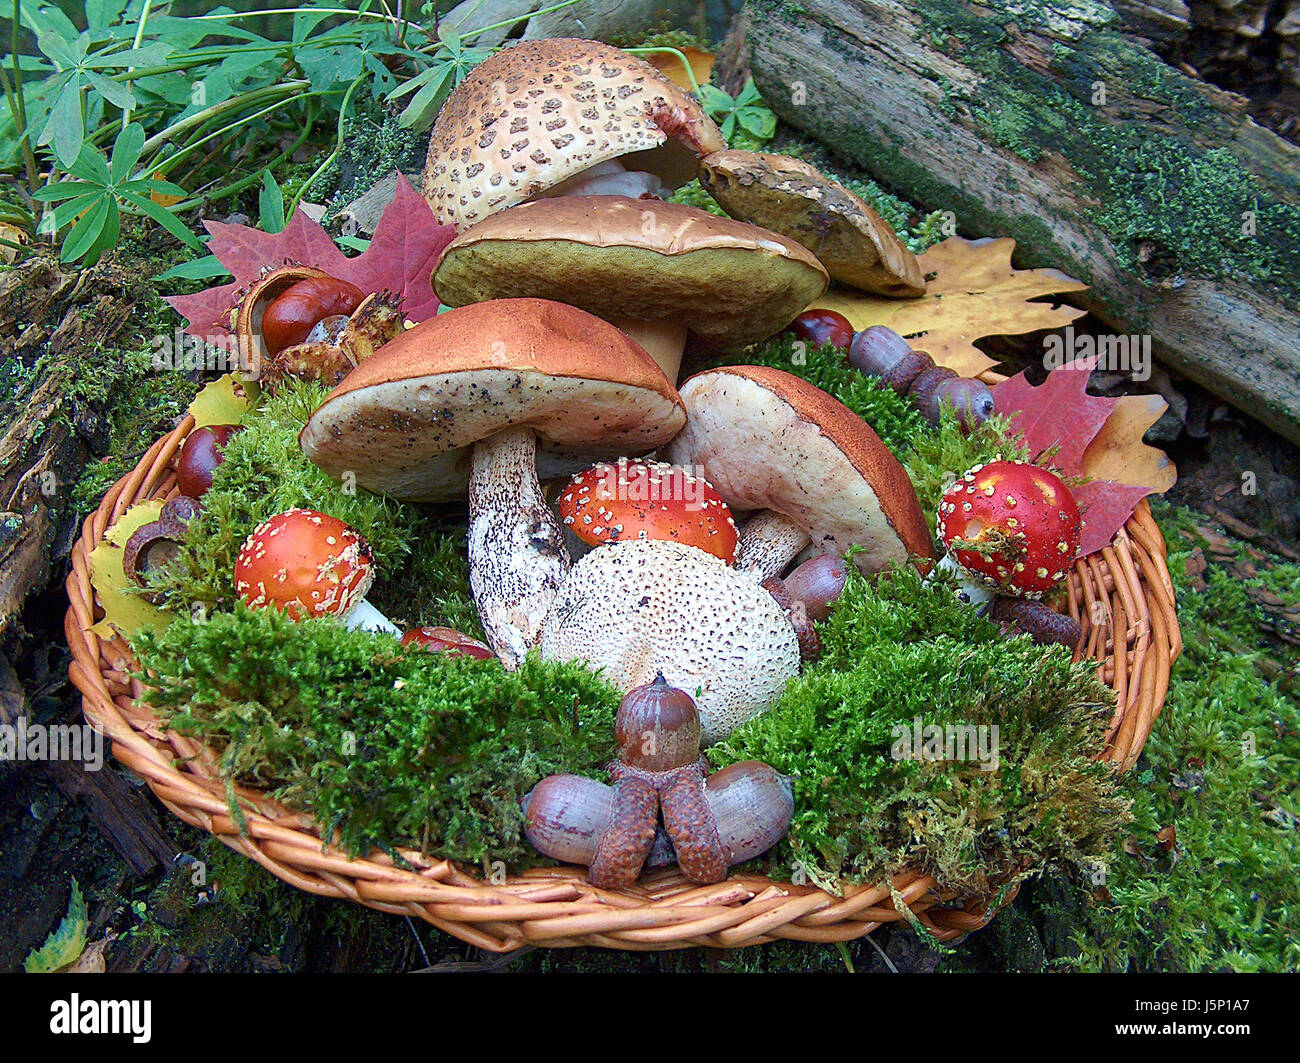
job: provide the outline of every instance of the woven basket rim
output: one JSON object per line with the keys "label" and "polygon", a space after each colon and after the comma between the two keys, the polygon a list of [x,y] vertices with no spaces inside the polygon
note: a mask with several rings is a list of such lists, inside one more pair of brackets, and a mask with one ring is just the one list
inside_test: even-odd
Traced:
{"label": "woven basket rim", "polygon": [[[930,876],[908,869],[884,883],[847,885],[841,895],[740,870],[716,885],[697,886],[672,867],[649,872],[628,890],[603,890],[590,885],[583,869],[565,865],[478,877],[450,860],[428,858],[411,849],[397,850],[409,869],[382,852],[353,858],[323,840],[309,819],[252,789],[235,787],[244,824],[233,822],[213,752],[196,741],[165,730],[158,719],[135,704],[144,687],[131,675],[135,661],[123,637],[102,640],[92,630],[94,603],[88,556],[127,509],[137,502],[176,495],[174,457],[195,423],[188,414],[174,430],[158,440],[87,516],[72,552],[65,631],[73,655],[68,674],[82,695],[85,718],[109,736],[114,757],[143,778],[160,801],[182,821],[206,831],[284,881],[308,892],[421,919],[470,944],[498,953],[529,945],[647,950],[693,947],[736,948],[779,939],[816,942],[847,941],[866,935],[882,924],[906,920],[944,942],[984,926],[996,911],[986,903],[954,904]],[[1134,764],[1165,701],[1171,668],[1182,647],[1163,537],[1144,498],[1109,546],[1076,562],[1067,578],[1067,611],[1082,623],[1083,636],[1074,659],[1097,659],[1101,679],[1116,691],[1116,707],[1100,758],[1124,772]],[[1019,884],[1010,884],[1000,902],[1012,901]]]}

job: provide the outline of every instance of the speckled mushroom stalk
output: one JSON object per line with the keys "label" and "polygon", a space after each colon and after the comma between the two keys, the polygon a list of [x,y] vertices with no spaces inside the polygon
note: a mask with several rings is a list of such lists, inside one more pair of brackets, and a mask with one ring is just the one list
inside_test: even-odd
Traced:
{"label": "speckled mushroom stalk", "polygon": [[[657,675],[654,681],[629,691],[620,704],[614,732],[620,755],[610,769],[612,786],[572,775],[549,776],[524,798],[525,834],[533,847],[554,858],[588,865],[590,882],[602,888],[630,887],[648,861],[658,865],[675,858],[687,880],[709,884],[724,879],[730,866],[764,852],[787,832],[794,811],[790,781],[760,762],[741,762],[710,777],[707,762],[700,756],[701,722],[692,698]],[[661,845],[656,846],[658,814],[663,820]]]}
{"label": "speckled mushroom stalk", "polygon": [[473,451],[468,495],[470,520],[468,538],[469,581],[489,646],[512,668],[518,667],[535,642],[541,622],[569,571],[571,561],[559,523],[546,500],[537,476],[535,431],[527,428],[509,428],[476,444]]}

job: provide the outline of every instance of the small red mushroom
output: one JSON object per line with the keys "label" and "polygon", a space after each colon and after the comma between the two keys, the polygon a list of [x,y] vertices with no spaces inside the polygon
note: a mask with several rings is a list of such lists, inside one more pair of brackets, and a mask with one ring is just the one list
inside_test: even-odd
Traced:
{"label": "small red mushroom", "polygon": [[938,531],[948,553],[962,569],[1001,594],[1038,599],[1062,580],[1078,552],[1083,522],[1075,499],[1060,477],[1025,462],[997,461],[971,468],[945,491],[939,504]]}
{"label": "small red mushroom", "polygon": [[234,573],[236,589],[249,608],[277,607],[294,619],[336,615],[351,627],[399,632],[363,598],[373,582],[375,570],[371,549],[365,538],[340,519],[312,510],[296,508],[275,515],[258,526],[245,542],[236,559]]}
{"label": "small red mushroom", "polygon": [[496,656],[486,644],[455,629],[445,627],[423,626],[408,631],[401,637],[400,644],[404,646],[415,645],[423,646],[431,652],[445,652],[467,656],[477,659],[492,659]]}
{"label": "small red mushroom", "polygon": [[655,461],[621,459],[616,463],[600,463],[573,477],[559,499],[558,512],[565,526],[582,541],[591,545],[624,540],[670,540],[701,549],[729,563],[734,561],[738,536],[736,524],[726,501],[705,481],[681,467]]}

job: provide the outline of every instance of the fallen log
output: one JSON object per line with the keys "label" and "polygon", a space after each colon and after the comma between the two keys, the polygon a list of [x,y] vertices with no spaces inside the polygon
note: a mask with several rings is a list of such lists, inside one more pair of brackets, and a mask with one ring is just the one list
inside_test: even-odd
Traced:
{"label": "fallen log", "polygon": [[748,0],[740,25],[724,54],[737,69],[748,69],[772,109],[914,203],[952,212],[958,230],[970,236],[1007,235],[1017,238],[1021,265],[1055,266],[1091,284],[1082,302],[1123,335],[1151,336],[1153,354],[1295,442],[1300,442],[1300,334],[1295,311],[1300,295],[1300,148],[1253,122],[1242,98],[1184,75],[1125,32],[1113,8],[1096,0],[1047,0],[995,8],[949,0]]}

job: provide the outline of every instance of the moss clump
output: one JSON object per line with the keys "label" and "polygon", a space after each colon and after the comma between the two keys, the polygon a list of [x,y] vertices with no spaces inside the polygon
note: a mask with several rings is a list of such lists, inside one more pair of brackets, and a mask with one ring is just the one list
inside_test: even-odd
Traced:
{"label": "moss clump", "polygon": [[[797,863],[815,882],[877,881],[906,867],[920,867],[963,896],[992,897],[1001,883],[1050,862],[1077,860],[1105,853],[1128,808],[1111,770],[1095,761],[1115,699],[1088,664],[1073,665],[1065,649],[1044,650],[1025,637],[1009,638],[958,602],[947,587],[926,584],[920,574],[907,567],[879,579],[874,586],[855,574],[829,620],[822,626],[823,658],[789,684],[776,706],[734,732],[709,753],[715,766],[747,759],[763,760],[795,779],[795,818],[788,839],[766,859],[787,875]],[[945,728],[942,740],[922,729],[923,748],[941,759],[925,759],[912,741],[919,728]]]}
{"label": "moss clump", "polygon": [[[270,516],[296,506],[326,511],[360,530],[371,543],[379,572],[395,583],[417,540],[423,550],[445,559],[457,534],[433,529],[427,513],[356,489],[348,490],[316,467],[299,449],[297,434],[327,391],[319,385],[294,382],[268,397],[245,419],[243,431],[233,435],[224,449],[225,460],[217,467],[211,488],[204,495],[202,512],[191,524],[179,559],[151,579],[151,589],[163,593],[166,606],[180,612],[192,612],[200,604],[205,612],[230,608],[235,599],[233,568],[238,551],[255,527]],[[449,565],[448,578],[461,570]]]}
{"label": "moss clump", "polygon": [[334,620],[291,621],[277,611],[240,608],[199,623],[180,618],[160,635],[142,635],[134,646],[150,688],[144,700],[177,732],[198,737],[219,753],[224,778],[263,790],[308,814],[351,853],[409,844],[437,856],[475,862],[502,860],[517,866],[537,858],[521,836],[520,798],[541,778],[556,771],[598,775],[612,755],[612,727],[618,692],[580,665],[530,660],[518,672],[506,672],[498,662],[398,647],[390,636],[348,631]]}

